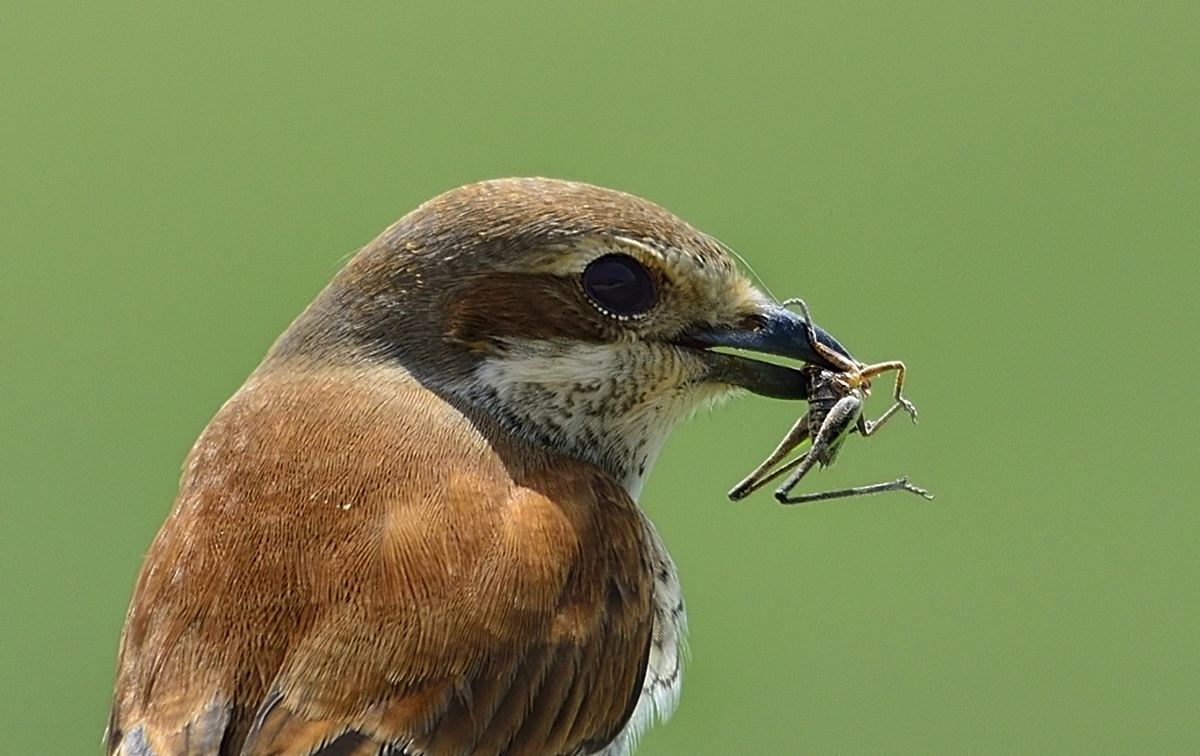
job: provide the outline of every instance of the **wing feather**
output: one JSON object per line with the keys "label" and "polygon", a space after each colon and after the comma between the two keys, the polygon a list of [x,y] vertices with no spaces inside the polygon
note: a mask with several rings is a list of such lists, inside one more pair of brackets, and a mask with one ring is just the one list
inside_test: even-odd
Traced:
{"label": "wing feather", "polygon": [[123,636],[108,752],[122,756],[404,756],[573,755],[598,750],[625,727],[642,689],[652,632],[653,557],[639,512],[620,484],[593,466],[524,445],[477,417],[469,419],[395,368],[377,374],[294,371],[257,375],[214,418],[188,459],[179,499],[146,559]]}

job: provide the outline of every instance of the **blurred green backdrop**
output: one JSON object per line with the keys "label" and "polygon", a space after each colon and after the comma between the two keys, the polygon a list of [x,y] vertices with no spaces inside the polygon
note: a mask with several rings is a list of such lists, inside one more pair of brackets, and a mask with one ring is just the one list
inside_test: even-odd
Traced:
{"label": "blurred green backdrop", "polygon": [[1196,475],[1200,203],[1200,4],[916,3],[635,4],[151,3],[7,2],[0,11],[0,709],[5,753],[99,754],[122,616],[143,554],[172,501],[182,459],[199,431],[289,322],[355,250],[420,201],[467,181],[522,173],[573,178],[631,191],[662,204],[738,249],[777,296],[804,295],[818,320],[866,360],[905,359],[922,420],[849,445],[838,465],[807,485],[840,486],[907,475],[939,495],[932,503],[899,494],[785,510],[764,493],[734,506],[723,493],[766,453],[803,407],[749,397],[698,417],[673,436],[643,497],[679,564],[690,609],[692,658],[678,715],[648,735],[640,754],[1177,753],[1200,751],[1200,517]]}

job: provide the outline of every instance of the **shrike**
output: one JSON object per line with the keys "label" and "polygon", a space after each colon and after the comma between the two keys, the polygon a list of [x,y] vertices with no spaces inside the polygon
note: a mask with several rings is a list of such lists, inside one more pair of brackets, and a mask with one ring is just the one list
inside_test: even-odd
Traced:
{"label": "shrike", "polygon": [[[512,179],[469,185],[437,197],[401,219],[355,256],[274,344],[264,361],[207,426],[187,458],[177,501],[146,557],[126,619],[106,751],[124,756],[556,756],[630,753],[641,730],[673,711],[679,692],[685,614],[676,570],[660,538],[636,501],[670,428],[699,406],[740,388],[779,398],[805,399],[799,371],[745,357],[745,351],[780,355],[832,368],[814,349],[802,318],[766,298],[743,277],[720,244],[649,201],[595,186],[542,179]],[[843,354],[835,339],[817,328],[816,339]]]}

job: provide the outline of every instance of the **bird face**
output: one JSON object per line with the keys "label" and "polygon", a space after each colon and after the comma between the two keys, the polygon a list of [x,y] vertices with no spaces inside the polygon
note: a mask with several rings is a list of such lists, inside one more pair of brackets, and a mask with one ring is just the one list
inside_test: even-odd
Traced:
{"label": "bird face", "polygon": [[[713,349],[719,347],[762,352],[827,364],[813,346],[801,319],[765,298],[738,270],[723,246],[655,205],[632,196],[587,185],[539,179],[492,181],[462,188],[428,202],[391,228],[356,258],[275,347],[273,359],[333,353],[401,365],[430,388],[502,423],[512,433],[598,465],[620,481],[635,499],[670,428],[697,408],[742,388],[772,396],[803,399],[807,383],[793,370]],[[846,351],[818,327],[817,338],[842,354]]]}

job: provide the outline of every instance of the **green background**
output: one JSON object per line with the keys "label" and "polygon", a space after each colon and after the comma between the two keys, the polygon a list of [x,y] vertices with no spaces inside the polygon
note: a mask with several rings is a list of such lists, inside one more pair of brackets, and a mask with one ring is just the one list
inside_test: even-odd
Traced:
{"label": "green background", "polygon": [[699,416],[673,435],[642,498],[678,562],[690,608],[692,658],[678,715],[646,736],[640,754],[1194,753],[1200,750],[1200,513],[1196,471],[1200,220],[1200,3],[1015,3],[539,4],[277,3],[64,3],[6,2],[0,10],[0,715],[4,753],[99,754],[123,614],[141,558],[171,504],[182,460],[195,437],[280,332],[357,248],[421,201],[459,184],[490,177],[533,174],[585,180],[649,197],[738,249],[777,296],[805,296],[817,319],[864,360],[905,359],[921,424],[898,421],[873,440],[851,439],[837,466],[807,482],[809,489],[879,481],[905,473],[938,494],[934,503],[899,494],[786,509],[764,494],[734,505],[723,494],[767,452],[804,406],[748,397]]}

